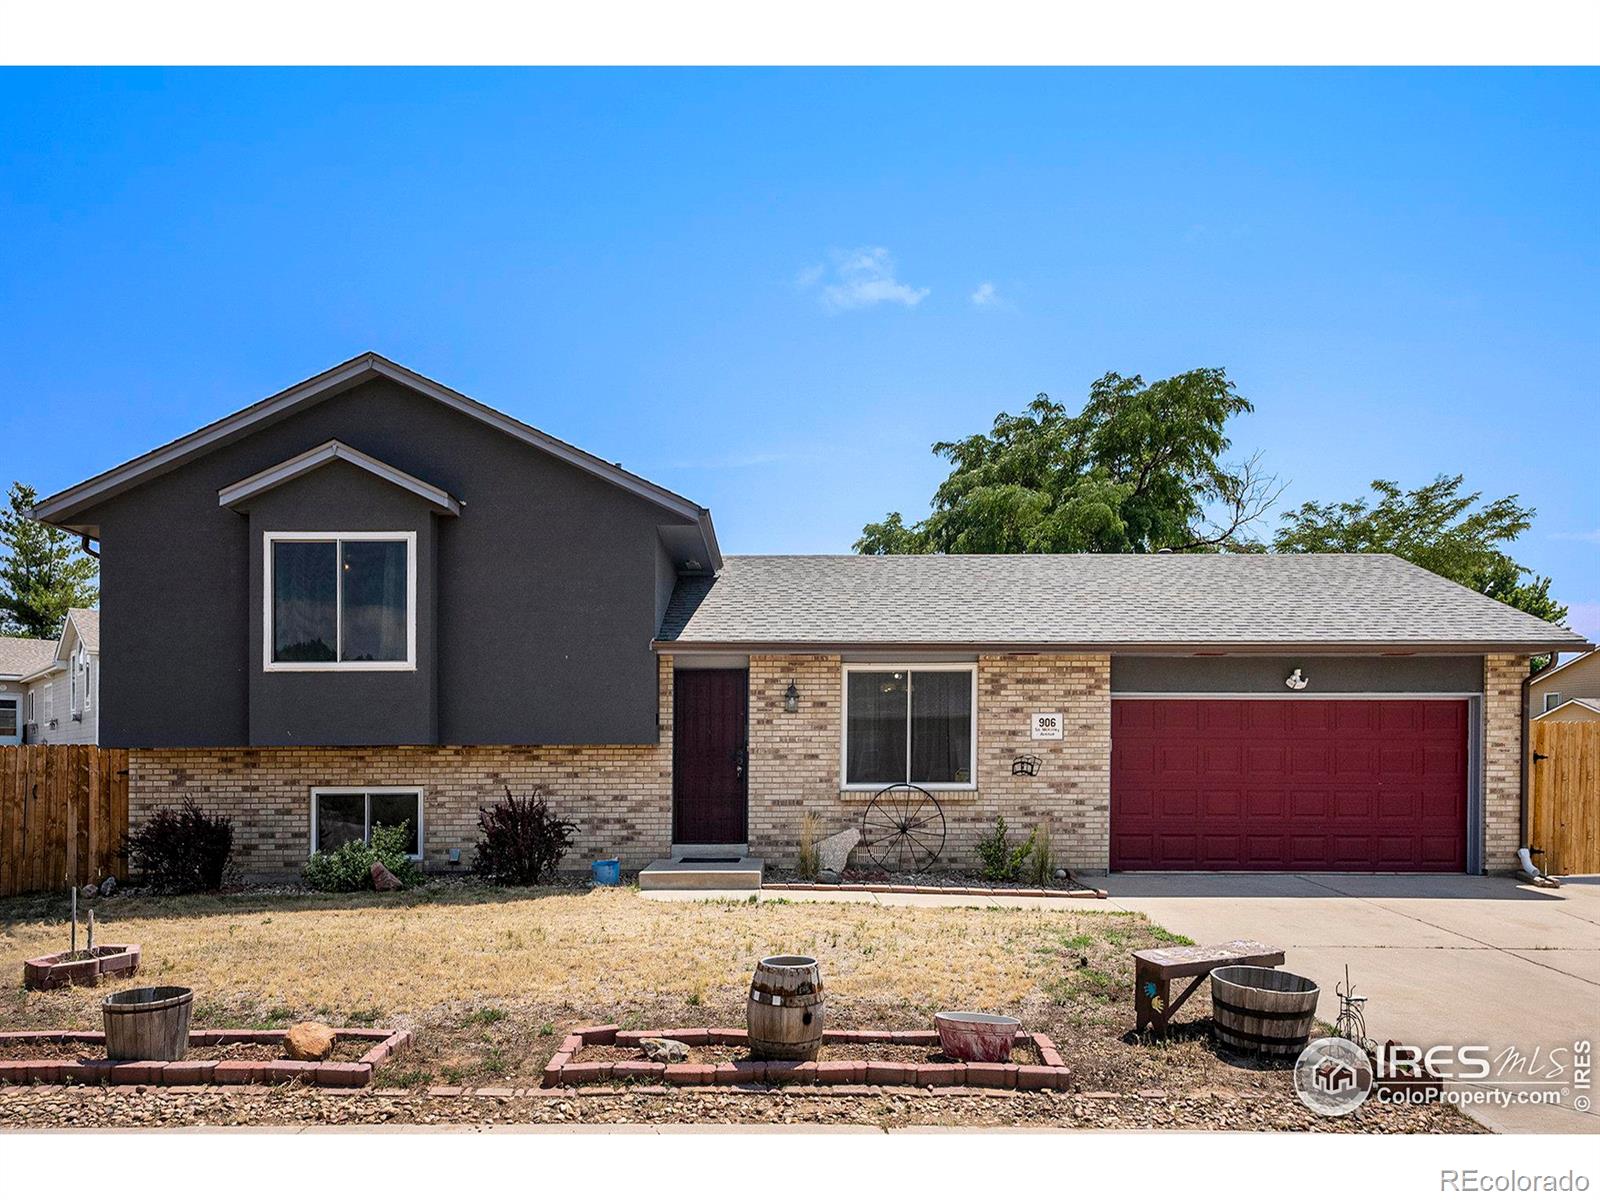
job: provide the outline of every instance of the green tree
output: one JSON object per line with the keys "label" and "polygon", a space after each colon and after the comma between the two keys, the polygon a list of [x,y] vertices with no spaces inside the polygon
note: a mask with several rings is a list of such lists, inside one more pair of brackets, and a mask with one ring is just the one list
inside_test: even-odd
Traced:
{"label": "green tree", "polygon": [[6,507],[0,511],[0,632],[24,637],[49,638],[59,635],[69,607],[93,607],[98,600],[97,563],[79,549],[78,540],[65,531],[32,520],[29,513],[36,498],[35,490],[17,481],[11,486]]}
{"label": "green tree", "polygon": [[1143,552],[1260,549],[1249,535],[1252,524],[1268,510],[1281,490],[1254,458],[1234,467],[1220,462],[1230,443],[1223,429],[1230,417],[1253,410],[1221,369],[1198,369],[1147,385],[1141,378],[1107,374],[1092,385],[1086,406],[1075,414],[1042,393],[1021,414],[999,413],[990,432],[932,446],[953,467],[935,493],[929,517],[909,527],[899,512],[866,526],[854,549],[863,554]]}
{"label": "green tree", "polygon": [[1390,553],[1545,620],[1561,624],[1568,610],[1549,596],[1550,578],[1533,575],[1511,558],[1504,548],[1529,528],[1536,511],[1511,495],[1480,505],[1482,493],[1460,494],[1464,476],[1439,476],[1431,483],[1407,492],[1387,479],[1371,483],[1375,498],[1327,504],[1307,503],[1285,515],[1272,545],[1278,552]]}

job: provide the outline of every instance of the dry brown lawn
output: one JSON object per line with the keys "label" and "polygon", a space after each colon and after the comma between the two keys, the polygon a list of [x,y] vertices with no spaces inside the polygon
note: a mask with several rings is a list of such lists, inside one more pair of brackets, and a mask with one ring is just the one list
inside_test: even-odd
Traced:
{"label": "dry brown lawn", "polygon": [[[1170,1042],[1148,1046],[1132,1036],[1131,950],[1176,940],[1139,916],[1119,912],[965,908],[900,908],[848,903],[668,903],[645,900],[632,890],[491,890],[456,884],[399,894],[328,897],[256,893],[200,898],[115,897],[97,904],[101,941],[142,943],[141,985],[182,984],[196,989],[196,1027],[279,1027],[302,1018],[413,1029],[414,1049],[381,1071],[378,1082],[411,1098],[352,1098],[343,1110],[289,1088],[236,1110],[233,1102],[151,1093],[103,1104],[87,1089],[0,1097],[0,1124],[179,1123],[194,1121],[481,1119],[480,1115],[428,1115],[451,1103],[426,1096],[428,1084],[534,1088],[559,1039],[577,1024],[612,1022],[635,1028],[743,1026],[748,981],[758,958],[772,953],[809,953],[822,963],[830,1028],[929,1028],[938,1009],[987,1009],[1011,1013],[1057,1040],[1081,1093],[1118,1092],[1137,1108],[1042,1094],[882,1100],[882,1122],[1180,1124],[1198,1127],[1302,1127],[1310,1116],[1293,1097],[1286,1073],[1222,1061],[1207,1041],[1204,996]],[[530,1093],[498,1119],[539,1120],[681,1120],[860,1119],[860,1102],[819,1099],[625,1096],[568,1103],[557,1093]],[[98,1029],[102,988],[31,994],[19,987],[22,958],[65,948],[62,900],[0,900],[0,950],[17,980],[0,998],[0,1028]],[[1370,1127],[1471,1128],[1458,1114],[1430,1113],[1362,1118]],[[1183,1101],[1212,1089],[1262,1100]],[[1172,1105],[1131,1096],[1152,1088],[1174,1096]]]}

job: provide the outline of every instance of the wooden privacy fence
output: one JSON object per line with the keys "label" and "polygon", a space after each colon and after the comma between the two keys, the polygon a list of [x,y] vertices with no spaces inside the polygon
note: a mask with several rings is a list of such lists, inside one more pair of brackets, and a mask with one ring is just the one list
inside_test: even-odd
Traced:
{"label": "wooden privacy fence", "polygon": [[123,750],[74,745],[32,745],[0,748],[0,895],[59,889],[99,881],[110,875],[123,876],[127,867],[120,854],[128,829],[128,752]]}
{"label": "wooden privacy fence", "polygon": [[1534,721],[1531,728],[1530,835],[1533,847],[1545,853],[1534,858],[1537,865],[1551,875],[1586,875],[1600,873],[1600,723]]}

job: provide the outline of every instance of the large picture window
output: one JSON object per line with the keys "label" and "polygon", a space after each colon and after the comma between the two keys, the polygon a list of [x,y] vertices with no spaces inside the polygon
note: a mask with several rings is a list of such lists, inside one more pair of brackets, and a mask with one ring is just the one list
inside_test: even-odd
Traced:
{"label": "large picture window", "polygon": [[269,670],[401,670],[415,667],[415,536],[413,532],[343,534],[267,534],[266,543],[265,608],[265,667]]}
{"label": "large picture window", "polygon": [[951,789],[974,788],[976,670],[971,664],[907,666],[845,666],[843,775],[845,788],[869,789],[899,782]]}
{"label": "large picture window", "polygon": [[312,790],[311,819],[312,830],[311,851],[330,852],[351,841],[370,841],[373,826],[397,827],[405,825],[409,838],[407,853],[412,859],[421,859],[422,850],[423,792],[414,788],[343,789],[324,788]]}

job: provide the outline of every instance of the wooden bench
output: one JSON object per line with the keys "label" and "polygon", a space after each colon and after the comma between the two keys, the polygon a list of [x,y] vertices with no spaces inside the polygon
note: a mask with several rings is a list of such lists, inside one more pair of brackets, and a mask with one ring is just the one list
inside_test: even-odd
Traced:
{"label": "wooden bench", "polygon": [[[1242,939],[1208,946],[1178,946],[1134,951],[1136,1033],[1151,1025],[1157,1034],[1164,1036],[1171,1017],[1215,968],[1237,965],[1270,967],[1285,962],[1285,951],[1254,941]],[[1194,977],[1175,1001],[1170,999],[1170,980]]]}

